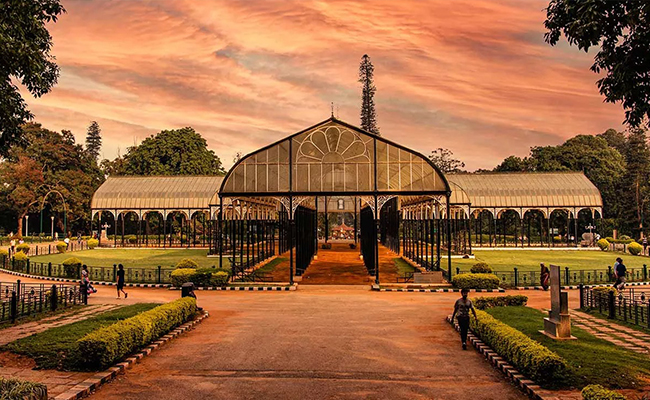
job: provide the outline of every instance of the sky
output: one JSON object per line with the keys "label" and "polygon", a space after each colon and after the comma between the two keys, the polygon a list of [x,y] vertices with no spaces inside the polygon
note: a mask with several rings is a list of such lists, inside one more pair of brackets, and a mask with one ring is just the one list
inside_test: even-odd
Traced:
{"label": "sky", "polygon": [[358,81],[358,65],[364,53],[370,56],[375,68],[377,120],[382,136],[428,155],[434,148],[449,148],[469,169],[492,168],[509,155],[527,156],[531,146],[558,144],[578,134],[598,134],[609,128],[622,129],[623,112],[619,105],[604,103],[594,82],[600,77],[589,70],[594,57],[563,42],[554,48],[543,42],[546,1],[529,0],[509,1],[464,0],[423,2],[414,0],[357,2],[347,1],[175,0],[136,1],[61,0],[67,11],[56,24],[48,25],[54,44],[52,51],[61,69],[59,83],[50,93],[36,100],[24,93],[36,121],[53,130],[70,129],[82,143],[89,123],[96,119],[103,130],[102,157],[111,159],[160,130],[191,126],[203,135],[227,168],[237,152],[245,154],[329,118],[332,101],[338,118],[358,126],[362,89]]}

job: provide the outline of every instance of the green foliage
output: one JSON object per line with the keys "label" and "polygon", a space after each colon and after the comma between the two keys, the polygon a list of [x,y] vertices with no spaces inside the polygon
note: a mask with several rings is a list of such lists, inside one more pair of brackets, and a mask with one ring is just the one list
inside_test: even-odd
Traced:
{"label": "green foliage", "polygon": [[8,256],[8,251],[5,249],[0,249],[0,257],[4,256],[4,257]]}
{"label": "green foliage", "polygon": [[79,363],[80,357],[75,353],[79,352],[77,341],[87,334],[120,321],[134,316],[141,312],[150,310],[159,305],[151,303],[140,303],[135,305],[124,306],[114,310],[98,314],[88,319],[61,326],[51,328],[42,332],[17,340],[6,345],[5,349],[20,354],[28,356],[36,361],[38,369],[80,370],[84,368]]}
{"label": "green foliage", "polygon": [[140,145],[130,147],[123,159],[119,158],[111,162],[102,164],[104,168],[112,170],[115,174],[132,175],[221,175],[225,174],[221,161],[215,153],[207,148],[207,143],[202,136],[190,127],[179,129],[162,131],[156,135],[145,139]]}
{"label": "green foliage", "polygon": [[609,296],[610,291],[616,295],[619,292],[614,287],[610,286],[604,286],[602,287],[595,287],[591,289],[594,296],[598,297],[602,296],[605,297]]}
{"label": "green foliage", "polygon": [[81,260],[75,257],[71,257],[63,261],[62,265],[64,266],[64,271],[67,278],[80,278],[80,274],[82,262]]}
{"label": "green foliage", "polygon": [[560,236],[555,236],[554,235],[553,240],[555,243],[559,243],[562,242],[562,237]]}
{"label": "green foliage", "polygon": [[48,400],[47,391],[47,387],[45,384],[9,378],[4,378],[0,377],[0,400],[22,400],[26,399],[31,400]]}
{"label": "green foliage", "polygon": [[620,102],[625,110],[625,123],[635,127],[645,123],[650,125],[650,105],[647,100],[650,96],[650,78],[646,64],[640,60],[650,59],[650,32],[648,28],[647,17],[650,12],[647,1],[593,1],[585,2],[569,0],[552,0],[547,9],[545,41],[554,47],[558,42],[563,34],[570,45],[574,45],[586,52],[594,46],[596,53],[591,70],[595,73],[604,76],[597,81],[597,86],[607,102]]}
{"label": "green foliage", "polygon": [[230,275],[228,272],[224,271],[219,271],[217,272],[212,274],[212,278],[211,283],[213,286],[224,287],[228,285],[228,280],[229,282]]}
{"label": "green foliage", "polygon": [[499,321],[485,312],[477,310],[478,319],[471,318],[470,323],[472,331],[502,357],[509,362],[523,374],[541,385],[558,385],[565,381],[568,367],[565,360],[556,354],[519,331]]}
{"label": "green foliage", "polygon": [[626,397],[616,392],[606,389],[600,385],[596,384],[584,387],[581,392],[583,400],[626,400]]}
{"label": "green foliage", "polygon": [[493,271],[492,269],[487,263],[483,262],[477,262],[471,267],[470,272],[473,273],[492,273]]}
{"label": "green foliage", "polygon": [[462,172],[464,167],[465,167],[465,163],[455,158],[453,153],[451,150],[444,148],[440,148],[433,150],[429,157],[430,159],[443,173]]}
{"label": "green foliage", "polygon": [[374,134],[380,136],[379,129],[377,125],[374,98],[376,92],[376,88],[374,84],[374,67],[368,55],[364,53],[359,68],[358,82],[362,84],[362,102],[360,114],[361,120],[361,128],[366,131]]}
{"label": "green foliage", "polygon": [[56,83],[59,75],[59,69],[50,53],[52,45],[52,38],[45,27],[47,23],[57,22],[58,17],[65,11],[59,0],[42,0],[38,1],[20,1],[4,2],[0,14],[0,49],[2,49],[2,64],[0,78],[0,156],[7,156],[11,144],[20,143],[22,134],[21,125],[33,117],[21,95],[18,86],[13,82],[20,82],[32,96],[39,97],[49,92]]}
{"label": "green foliage", "polygon": [[477,297],[472,300],[474,305],[476,309],[483,310],[490,308],[504,306],[525,306],[529,297],[522,295],[505,295],[507,296],[485,297]]}
{"label": "green foliage", "polygon": [[183,268],[172,271],[171,276],[171,282],[173,286],[178,287],[187,282],[193,282],[192,279],[197,269],[189,268]]}
{"label": "green foliage", "polygon": [[498,277],[494,274],[480,273],[464,273],[456,275],[452,279],[452,283],[454,287],[462,289],[497,289],[500,282]]}
{"label": "green foliage", "polygon": [[178,326],[192,318],[196,312],[196,302],[194,298],[186,297],[160,306],[91,333],[78,340],[80,363],[89,369],[100,370],[108,367],[131,353],[148,344]]}
{"label": "green foliage", "polygon": [[99,245],[99,241],[96,239],[89,239],[88,238],[87,243],[89,249],[94,249]]}
{"label": "green foliage", "polygon": [[58,242],[56,245],[56,246],[58,253],[65,253],[67,250],[67,246],[65,242]]}
{"label": "green foliage", "polygon": [[609,247],[610,244],[608,240],[604,238],[602,238],[597,241],[597,243],[598,247],[603,251],[607,251]]}
{"label": "green foliage", "polygon": [[30,247],[28,244],[24,243],[22,244],[20,244],[15,247],[16,251],[25,253],[26,254],[29,252],[30,248]]}
{"label": "green foliage", "polygon": [[86,139],[86,151],[91,158],[96,161],[98,160],[100,153],[102,141],[101,136],[101,129],[96,121],[92,121],[90,126],[88,127]]}
{"label": "green foliage", "polygon": [[188,258],[184,258],[177,263],[175,267],[178,269],[189,268],[195,269],[199,267],[198,263],[197,262],[193,260]]}
{"label": "green foliage", "polygon": [[630,254],[635,255],[635,256],[641,254],[643,250],[643,246],[638,243],[633,241],[627,246],[627,250],[628,250]]}
{"label": "green foliage", "polygon": [[212,275],[216,270],[213,268],[201,268],[195,270],[194,274],[190,277],[191,281],[197,286],[211,286]]}
{"label": "green foliage", "polygon": [[13,257],[14,260],[17,261],[27,261],[28,258],[26,254],[22,252],[16,252]]}

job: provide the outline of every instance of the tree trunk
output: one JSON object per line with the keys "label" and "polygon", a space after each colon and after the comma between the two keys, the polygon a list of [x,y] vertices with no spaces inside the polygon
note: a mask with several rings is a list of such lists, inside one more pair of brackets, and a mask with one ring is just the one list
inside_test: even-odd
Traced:
{"label": "tree trunk", "polygon": [[18,222],[17,234],[22,237],[23,235],[23,221],[25,216],[27,215],[28,211],[26,210],[19,215]]}

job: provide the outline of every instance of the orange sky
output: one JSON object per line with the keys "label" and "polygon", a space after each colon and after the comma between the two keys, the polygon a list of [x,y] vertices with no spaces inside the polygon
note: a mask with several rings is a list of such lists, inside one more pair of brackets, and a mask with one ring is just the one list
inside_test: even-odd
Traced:
{"label": "orange sky", "polygon": [[249,152],[329,117],[331,101],[338,107],[340,119],[359,125],[360,88],[356,71],[362,54],[368,53],[374,63],[378,122],[383,136],[426,154],[438,147],[449,148],[472,169],[493,167],[509,154],[526,155],[530,146],[556,144],[577,134],[597,134],[611,127],[620,129],[624,114],[618,105],[604,104],[594,82],[599,78],[589,70],[593,56],[567,46],[565,41],[554,49],[543,42],[546,1],[383,1],[361,2],[337,1],[156,1],[61,0],[68,11],[50,30],[54,39],[54,52],[62,72],[55,90],[40,99],[26,98],[38,122],[53,130],[71,129],[80,142],[91,119],[98,121],[104,133],[103,157],[111,158],[147,136],[164,129],[194,126],[229,168],[235,152]]}

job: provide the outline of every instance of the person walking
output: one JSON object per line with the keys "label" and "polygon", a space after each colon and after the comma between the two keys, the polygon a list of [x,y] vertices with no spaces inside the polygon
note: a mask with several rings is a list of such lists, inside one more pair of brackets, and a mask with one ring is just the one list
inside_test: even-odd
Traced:
{"label": "person walking", "polygon": [[10,241],[10,250],[11,248],[10,256],[14,254],[15,252],[16,242],[15,238],[11,237],[13,238]]}
{"label": "person walking", "polygon": [[540,283],[545,292],[546,291],[547,291],[549,286],[550,276],[550,271],[548,267],[546,267],[544,263],[540,263],[541,270],[540,273]]}
{"label": "person walking", "polygon": [[642,240],[643,250],[643,254],[645,255],[647,254],[646,249],[647,251],[648,242],[646,237],[644,236]]}
{"label": "person walking", "polygon": [[122,264],[118,264],[117,277],[117,299],[120,299],[120,293],[124,293],[124,298],[127,299],[128,297],[128,293],[124,291],[125,277],[125,273],[124,268]]}
{"label": "person walking", "polygon": [[626,280],[626,267],[623,263],[623,261],[621,258],[617,258],[617,264],[615,264],[615,269],[616,281],[613,287],[620,291],[624,289],[625,284]]}
{"label": "person walking", "polygon": [[477,318],[475,310],[472,303],[468,298],[469,290],[465,288],[461,290],[461,298],[457,300],[454,306],[454,310],[452,316],[452,324],[456,316],[460,329],[460,336],[463,350],[467,349],[466,341],[469,328],[470,314],[469,315],[471,309],[475,319]]}

